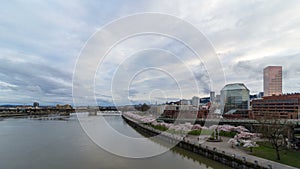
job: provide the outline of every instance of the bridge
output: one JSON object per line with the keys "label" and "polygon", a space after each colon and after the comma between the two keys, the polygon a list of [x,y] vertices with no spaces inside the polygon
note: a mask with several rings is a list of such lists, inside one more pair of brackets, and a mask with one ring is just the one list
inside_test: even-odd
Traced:
{"label": "bridge", "polygon": [[[238,125],[253,124],[260,124],[260,122],[256,120],[250,119],[195,119],[187,119],[181,118],[176,119],[172,118],[166,118],[160,117],[156,120],[161,120],[170,123],[176,122],[175,121],[180,123],[189,122],[204,125],[204,123],[210,123],[214,124],[217,123],[221,125],[226,124]],[[300,126],[300,119],[288,119],[285,121],[289,124],[292,124],[296,126]],[[268,121],[265,122],[267,123],[272,123],[272,120]]]}
{"label": "bridge", "polygon": [[89,107],[85,107],[75,108],[76,112],[88,112],[88,115],[91,116],[95,116],[100,115],[105,116],[120,115],[122,114],[120,110],[119,112],[116,108],[116,107],[111,106],[105,107],[100,107],[94,106],[96,107],[91,107],[87,106]]}
{"label": "bridge", "polygon": [[122,112],[120,111],[99,111],[98,110],[97,115],[106,116],[121,116],[122,114]]}
{"label": "bridge", "polygon": [[122,115],[121,111],[103,111],[91,110],[87,110],[89,116],[98,116],[96,115],[105,116],[120,116]]}
{"label": "bridge", "polygon": [[110,106],[102,107],[104,106],[99,106],[99,110],[102,111],[118,111],[118,109],[114,106]]}

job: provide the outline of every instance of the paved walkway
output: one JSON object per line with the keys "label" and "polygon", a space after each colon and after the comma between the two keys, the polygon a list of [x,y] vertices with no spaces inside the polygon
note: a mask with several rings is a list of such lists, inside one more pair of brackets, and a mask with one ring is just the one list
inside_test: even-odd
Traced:
{"label": "paved walkway", "polygon": [[202,148],[203,147],[208,146],[210,150],[211,149],[216,148],[216,151],[220,152],[224,151],[226,155],[234,156],[239,159],[244,160],[244,159],[248,161],[253,163],[256,161],[261,166],[263,166],[267,168],[271,166],[272,168],[273,169],[297,169],[297,168],[283,164],[269,160],[251,155],[246,152],[246,151],[239,148],[235,146],[232,149],[232,145],[229,143],[228,142],[229,138],[225,137],[222,137],[223,142],[210,142],[204,141],[203,143],[203,140],[198,141],[197,136],[188,136],[189,137],[185,138],[186,142],[187,140],[191,143],[199,144],[200,141]]}

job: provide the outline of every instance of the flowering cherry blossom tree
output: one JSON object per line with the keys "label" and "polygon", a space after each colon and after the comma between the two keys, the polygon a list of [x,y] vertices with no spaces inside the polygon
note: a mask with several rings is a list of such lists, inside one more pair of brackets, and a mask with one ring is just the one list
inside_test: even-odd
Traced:
{"label": "flowering cherry blossom tree", "polygon": [[123,114],[139,122],[143,123],[150,124],[153,126],[162,126],[167,129],[170,130],[183,134],[185,134],[193,130],[209,130],[214,131],[214,136],[213,134],[214,139],[219,139],[219,133],[220,131],[229,132],[237,132],[238,134],[233,138],[228,141],[228,143],[231,143],[233,147],[233,145],[238,145],[242,143],[248,147],[250,147],[257,146],[255,142],[251,140],[255,140],[258,136],[259,135],[255,133],[251,133],[243,126],[237,126],[237,127],[230,125],[213,125],[208,127],[197,124],[194,125],[188,122],[183,124],[174,124],[162,122],[158,122],[155,118],[152,117],[139,115],[138,113],[132,112],[125,112]]}
{"label": "flowering cherry blossom tree", "polygon": [[246,142],[245,140],[243,147],[248,148],[250,148],[250,152],[254,151],[253,150],[253,147],[258,147],[258,144],[255,144],[257,143],[251,140],[247,140]]}
{"label": "flowering cherry blossom tree", "polygon": [[236,146],[240,143],[236,140],[238,139],[232,138],[230,140],[229,138],[228,144],[229,142],[232,146],[232,149],[235,144]]}

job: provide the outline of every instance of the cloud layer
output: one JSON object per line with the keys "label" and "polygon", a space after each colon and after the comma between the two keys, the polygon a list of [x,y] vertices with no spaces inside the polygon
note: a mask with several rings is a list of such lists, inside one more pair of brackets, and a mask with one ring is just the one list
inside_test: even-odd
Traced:
{"label": "cloud layer", "polygon": [[[165,0],[141,2],[123,1],[61,1],[55,0],[50,2],[42,1],[11,1],[3,2],[0,7],[0,104],[30,104],[34,101],[38,101],[42,104],[72,103],[72,79],[77,57],[85,43],[94,32],[115,19],[136,13],[155,12],[173,15],[189,22],[202,32],[203,32],[213,45],[223,67],[217,69],[223,69],[227,83],[242,82],[254,93],[262,91],[262,69],[269,65],[283,65],[283,92],[300,92],[300,76],[300,50],[299,46],[300,36],[300,3],[291,0],[285,1],[195,1],[169,1]],[[154,70],[142,73],[133,80],[131,85],[124,90],[115,93],[120,98],[129,98],[133,103],[144,102],[164,102],[168,99],[190,98],[194,95],[207,96],[211,88],[210,77],[203,62],[193,59],[193,53],[177,41],[169,38],[151,35],[131,38],[113,48],[97,72],[95,79],[95,95],[99,104],[104,105],[112,104],[114,98],[111,90],[113,86],[111,82],[118,71],[133,73],[140,68],[155,64],[172,73],[180,83],[188,82],[182,85],[182,93],[178,93],[178,89],[172,79],[165,74]],[[196,93],[189,92],[189,85],[195,78],[200,90]],[[119,85],[125,79],[118,77]],[[179,57],[170,57],[170,52]]]}

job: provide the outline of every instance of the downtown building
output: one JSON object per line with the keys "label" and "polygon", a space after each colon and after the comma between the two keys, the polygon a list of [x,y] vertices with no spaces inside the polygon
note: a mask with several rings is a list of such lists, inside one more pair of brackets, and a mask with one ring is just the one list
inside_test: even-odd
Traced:
{"label": "downtown building", "polygon": [[265,68],[264,67],[263,74],[263,80],[264,96],[281,95],[282,93],[282,67],[280,66],[269,66]]}
{"label": "downtown building", "polygon": [[166,118],[177,119],[175,118],[193,119],[197,118],[198,108],[190,104],[186,104],[185,100],[184,102],[178,101],[178,103],[173,103],[164,106],[164,110],[162,114],[161,113],[161,117]]}
{"label": "downtown building", "polygon": [[190,100],[185,100],[185,99],[174,102],[170,102],[165,105],[164,104],[164,109],[160,117],[164,118],[177,119],[175,118],[184,119],[198,119],[215,118],[218,116],[213,113],[209,113],[211,104],[210,97],[206,97],[200,98],[195,96]]}
{"label": "downtown building", "polygon": [[221,100],[222,112],[222,116],[225,118],[238,118],[236,119],[245,118],[249,118],[249,107],[250,103],[249,90],[243,83],[232,83],[234,84],[229,84],[225,85],[221,91],[220,102]]}
{"label": "downtown building", "polygon": [[264,96],[260,99],[255,99],[251,101],[252,112],[251,113],[250,118],[257,119],[299,119],[300,95],[299,93],[293,94],[282,94],[282,66],[269,66],[264,69]]}
{"label": "downtown building", "polygon": [[281,95],[265,96],[261,99],[258,99],[252,100],[251,104],[252,108],[251,118],[256,119],[299,119],[300,117],[300,94],[287,94],[285,95]]}

